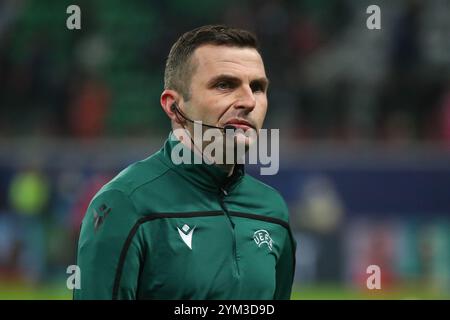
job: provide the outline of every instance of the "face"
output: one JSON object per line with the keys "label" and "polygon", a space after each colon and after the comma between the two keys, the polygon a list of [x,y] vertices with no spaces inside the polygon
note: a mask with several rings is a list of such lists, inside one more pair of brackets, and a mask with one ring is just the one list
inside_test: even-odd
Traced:
{"label": "face", "polygon": [[[258,134],[263,124],[267,108],[267,92],[268,82],[261,56],[255,49],[223,46],[205,45],[196,49],[192,57],[192,63],[196,66],[191,77],[189,101],[183,101],[184,109],[191,119],[200,120],[204,123],[222,127],[229,124],[244,131],[251,130]],[[243,134],[238,133],[236,137],[237,143],[245,143],[247,147],[252,141]]]}

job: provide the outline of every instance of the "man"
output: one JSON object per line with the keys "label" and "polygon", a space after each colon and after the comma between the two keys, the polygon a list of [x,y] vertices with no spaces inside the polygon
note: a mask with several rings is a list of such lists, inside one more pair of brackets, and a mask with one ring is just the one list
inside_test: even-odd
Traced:
{"label": "man", "polygon": [[245,144],[247,148],[253,143],[251,135],[241,134],[250,130],[257,132],[261,129],[267,108],[267,90],[268,82],[255,37],[249,32],[222,26],[204,26],[186,33],[173,45],[167,61],[165,75],[165,89],[161,96],[161,106],[172,122],[173,130],[162,149],[153,155],[128,167],[103,187],[93,199],[83,221],[78,247],[78,262],[81,272],[81,288],[74,291],[74,299],[290,299],[295,263],[295,245],[288,223],[288,210],[282,197],[273,189],[245,174],[243,165],[232,163],[220,163],[217,158],[208,159],[214,164],[173,163],[173,151],[180,143],[194,157],[203,157],[201,145],[193,145],[194,121],[201,121],[204,127],[241,129],[231,138],[237,143]]}

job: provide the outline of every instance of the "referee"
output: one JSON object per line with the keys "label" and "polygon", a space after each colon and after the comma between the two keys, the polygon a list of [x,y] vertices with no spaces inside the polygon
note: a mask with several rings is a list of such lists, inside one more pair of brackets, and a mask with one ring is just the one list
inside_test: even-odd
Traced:
{"label": "referee", "polygon": [[[191,138],[194,134],[194,122],[201,122],[204,128],[229,128],[260,131],[267,111],[267,92],[268,82],[256,38],[247,31],[221,26],[204,26],[183,34],[172,47],[166,63],[164,91],[161,96],[162,108],[171,120],[173,130],[160,150],[148,158],[130,165],[102,188],[92,200],[83,220],[78,246],[77,263],[81,271],[81,289],[74,289],[74,299],[290,299],[295,265],[295,242],[290,231],[287,205],[277,191],[246,174],[242,164],[226,164],[192,163],[174,164],[172,151],[181,143],[187,144],[187,140],[175,132],[185,131]],[[237,132],[235,140],[248,146],[254,142],[246,135]],[[202,154],[195,145],[187,149],[195,157]]]}

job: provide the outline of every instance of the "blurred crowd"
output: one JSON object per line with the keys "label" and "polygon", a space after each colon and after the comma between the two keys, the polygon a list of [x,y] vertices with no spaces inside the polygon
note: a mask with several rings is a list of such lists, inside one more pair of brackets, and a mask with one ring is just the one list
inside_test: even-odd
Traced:
{"label": "blurred crowd", "polygon": [[[80,138],[165,136],[169,126],[159,105],[159,97],[163,84],[164,63],[171,45],[180,34],[201,24],[222,23],[253,30],[259,38],[271,86],[269,93],[270,106],[266,126],[283,129],[284,137],[299,141],[327,140],[351,143],[355,141],[396,143],[425,142],[442,142],[448,144],[450,140],[450,46],[448,39],[450,33],[449,2],[444,0],[422,1],[416,0],[378,1],[381,11],[381,30],[368,30],[366,25],[368,1],[336,0],[322,0],[176,1],[57,1],[17,1],[5,0],[0,3],[0,136],[8,137],[36,135]],[[81,7],[81,30],[70,31],[65,27],[67,5],[74,3]]]}
{"label": "blurred crowd", "polygon": [[38,284],[55,278],[64,277],[66,269],[69,265],[75,264],[76,245],[82,220],[89,202],[102,185],[112,178],[111,174],[85,167],[80,170],[67,168],[63,170],[56,170],[48,169],[48,164],[44,164],[44,168],[39,165],[27,167],[14,171],[4,167],[0,168],[0,187],[2,191],[0,214],[0,283],[26,282],[32,284]]}

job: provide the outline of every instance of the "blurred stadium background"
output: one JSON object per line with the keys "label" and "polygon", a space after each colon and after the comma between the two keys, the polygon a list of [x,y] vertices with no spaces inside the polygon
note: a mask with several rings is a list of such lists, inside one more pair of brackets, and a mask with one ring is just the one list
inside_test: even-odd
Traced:
{"label": "blurred stadium background", "polygon": [[[162,89],[164,61],[171,45],[181,33],[203,24],[222,23],[250,29],[258,35],[271,84],[266,128],[280,128],[281,150],[279,175],[260,177],[281,191],[289,204],[293,228],[298,244],[294,299],[450,299],[450,0],[415,1],[285,0],[170,0],[97,1],[1,0],[0,8],[0,299],[71,299],[71,293],[66,287],[66,267],[75,263],[75,245],[81,220],[90,199],[102,184],[127,165],[156,151],[168,134],[169,123],[159,105],[159,96]],[[380,265],[382,273],[382,290],[366,290],[366,267],[372,264]],[[77,3],[81,9],[81,30],[69,31],[66,27],[66,7]],[[381,7],[381,30],[368,30],[366,9],[372,3]]]}

